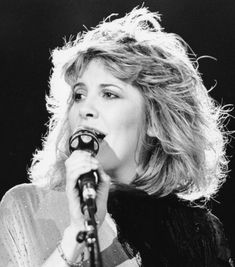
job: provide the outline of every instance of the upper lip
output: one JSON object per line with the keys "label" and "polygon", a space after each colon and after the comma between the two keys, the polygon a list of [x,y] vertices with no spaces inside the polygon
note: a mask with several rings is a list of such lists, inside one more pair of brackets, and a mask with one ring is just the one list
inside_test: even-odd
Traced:
{"label": "upper lip", "polygon": [[82,125],[78,127],[77,131],[82,130],[86,130],[90,131],[97,136],[97,138],[101,139],[105,138],[105,137],[107,134],[100,130],[95,127],[89,126],[82,126]]}

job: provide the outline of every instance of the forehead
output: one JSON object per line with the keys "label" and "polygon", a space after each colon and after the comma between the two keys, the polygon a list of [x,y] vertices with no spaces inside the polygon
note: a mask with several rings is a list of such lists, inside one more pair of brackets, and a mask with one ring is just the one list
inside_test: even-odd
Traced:
{"label": "forehead", "polygon": [[103,61],[98,59],[94,59],[88,63],[79,74],[77,78],[77,81],[86,79],[86,80],[90,81],[103,82],[101,81],[108,82],[112,82],[122,84],[123,86],[127,84],[129,84],[129,82],[122,81],[118,76],[113,73],[113,71],[109,69]]}
{"label": "forehead", "polygon": [[83,76],[87,73],[107,73],[107,75],[112,75],[106,66],[104,61],[99,59],[92,59],[91,61],[87,62],[81,67],[81,71],[78,74],[78,78],[84,77]]}

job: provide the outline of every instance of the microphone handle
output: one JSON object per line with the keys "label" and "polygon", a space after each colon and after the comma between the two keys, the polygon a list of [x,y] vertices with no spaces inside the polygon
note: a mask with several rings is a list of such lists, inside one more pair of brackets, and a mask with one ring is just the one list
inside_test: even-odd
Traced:
{"label": "microphone handle", "polygon": [[92,209],[92,210],[95,214],[97,210],[96,203],[96,191],[98,186],[99,176],[97,171],[93,170],[80,176],[77,181],[77,185],[81,202],[81,208],[83,215],[85,211],[85,208],[88,208],[88,210]]}

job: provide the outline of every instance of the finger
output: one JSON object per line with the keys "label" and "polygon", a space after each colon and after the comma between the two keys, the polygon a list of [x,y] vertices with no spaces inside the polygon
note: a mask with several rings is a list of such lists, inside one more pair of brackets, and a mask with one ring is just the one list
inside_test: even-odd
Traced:
{"label": "finger", "polygon": [[99,166],[98,171],[100,178],[100,183],[98,187],[98,191],[103,193],[99,196],[103,199],[102,200],[106,202],[108,197],[108,194],[110,186],[110,180],[111,180],[109,175],[106,174],[102,167],[103,166]]}
{"label": "finger", "polygon": [[88,166],[90,164],[92,169],[97,168],[99,164],[97,160],[94,158],[88,153],[80,154],[81,153],[76,153],[68,159],[67,159],[65,163],[66,171],[69,172],[73,171],[74,170],[78,169],[78,170],[84,167],[84,166]]}
{"label": "finger", "polygon": [[66,167],[72,165],[72,164],[78,162],[76,163],[87,161],[91,158],[91,154],[87,152],[81,151],[74,151],[66,161],[65,160],[65,165]]}
{"label": "finger", "polygon": [[76,167],[78,166],[73,166],[73,168],[69,169],[71,170],[67,172],[67,181],[73,183],[82,175],[89,172],[93,170],[97,170],[98,169],[98,165],[95,163],[84,163],[83,165],[79,166],[79,168]]}

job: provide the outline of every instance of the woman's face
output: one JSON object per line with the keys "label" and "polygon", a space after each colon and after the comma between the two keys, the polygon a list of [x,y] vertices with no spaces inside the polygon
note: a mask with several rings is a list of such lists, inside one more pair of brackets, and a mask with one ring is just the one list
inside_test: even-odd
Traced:
{"label": "woman's face", "polygon": [[82,126],[96,129],[101,132],[105,133],[105,138],[100,144],[100,148],[96,157],[99,161],[105,170],[113,179],[123,183],[130,183],[133,179],[136,172],[137,165],[134,159],[138,159],[138,154],[136,154],[137,147],[141,131],[144,126],[144,98],[137,88],[116,78],[108,71],[100,60],[92,60],[88,65],[73,87],[74,95],[74,101],[69,112],[69,122],[71,133],[75,132],[77,128]]}

